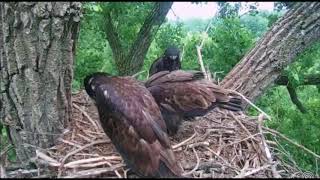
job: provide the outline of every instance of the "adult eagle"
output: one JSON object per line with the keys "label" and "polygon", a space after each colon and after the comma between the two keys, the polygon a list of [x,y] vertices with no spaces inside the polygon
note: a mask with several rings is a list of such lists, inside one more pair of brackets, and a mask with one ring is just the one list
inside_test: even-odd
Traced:
{"label": "adult eagle", "polygon": [[168,70],[166,71],[171,71],[179,69],[181,69],[180,55],[180,51],[177,47],[173,46],[169,46],[165,51],[163,56],[161,57],[160,57],[154,61],[149,70],[149,77],[158,72]]}
{"label": "adult eagle", "polygon": [[145,177],[175,177],[181,175],[182,170],[178,165],[170,145],[169,139],[166,132],[166,126],[158,106],[149,91],[145,88],[143,84],[130,77],[118,77],[112,76],[106,73],[98,72],[87,76],[84,80],[85,89],[89,96],[94,100],[97,107],[102,127],[126,163],[137,175]]}
{"label": "adult eagle", "polygon": [[178,70],[174,71],[162,71],[155,74],[148,79],[145,83],[145,85],[152,94],[160,108],[163,117],[167,126],[169,135],[174,135],[177,131],[180,124],[183,119],[198,116],[202,116],[214,108],[217,107],[234,111],[238,111],[242,110],[241,103],[241,97],[232,93],[229,91],[205,79],[202,72],[198,71],[189,71]]}

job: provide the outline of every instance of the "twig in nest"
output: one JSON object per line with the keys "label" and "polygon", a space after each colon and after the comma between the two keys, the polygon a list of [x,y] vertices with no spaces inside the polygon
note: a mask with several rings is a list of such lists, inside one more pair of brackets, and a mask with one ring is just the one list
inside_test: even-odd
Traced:
{"label": "twig in nest", "polygon": [[250,137],[251,137],[256,140],[252,135],[250,132],[241,122],[231,111],[230,113],[231,115],[238,123],[246,132],[249,136]]}
{"label": "twig in nest", "polygon": [[274,163],[273,162],[270,151],[266,142],[264,135],[263,136],[262,126],[263,116],[265,116],[261,113],[259,116],[258,121],[258,128],[261,134],[262,145],[264,146],[264,149],[266,153],[267,159],[268,157],[268,162],[271,164],[273,164],[271,167],[272,172],[274,177],[277,178],[281,178],[280,174],[277,171]]}
{"label": "twig in nest", "polygon": [[95,128],[96,132],[99,128],[98,126],[93,119],[82,109],[80,107],[74,103],[72,103],[75,108],[82,112],[83,115],[86,116],[86,117],[91,123]]}
{"label": "twig in nest", "polygon": [[62,178],[81,178],[90,177],[102,174],[102,173],[111,172],[116,170],[122,167],[124,167],[124,164],[120,163],[110,167],[108,167],[93,169],[81,171],[79,171],[72,175],[61,177]]}
{"label": "twig in nest", "polygon": [[205,79],[208,79],[208,76],[205,69],[202,58],[201,51],[201,47],[197,45],[196,48],[198,56],[198,61],[201,67],[201,69],[204,75],[205,75]]}
{"label": "twig in nest", "polygon": [[188,148],[194,148],[199,146],[203,146],[206,147],[210,145],[209,142],[200,142],[196,143],[188,145]]}
{"label": "twig in nest", "polygon": [[183,145],[195,137],[197,133],[195,132],[191,137],[183,141],[178,144],[172,146],[172,149],[175,149]]}
{"label": "twig in nest", "polygon": [[254,104],[243,95],[240,93],[234,90],[227,90],[229,91],[236,94],[240,96],[248,103],[260,112],[264,114],[270,121],[271,119],[271,117],[266,113]]}
{"label": "twig in nest", "polygon": [[60,163],[54,159],[50,157],[38,150],[36,150],[36,157],[39,158],[43,159],[44,160],[48,163],[53,165],[54,166],[58,166]]}
{"label": "twig in nest", "polygon": [[225,165],[235,170],[236,170],[237,173],[238,171],[238,169],[234,167],[230,164],[223,158],[216,153],[211,149],[208,147],[205,148],[208,150],[217,157],[223,161]]}
{"label": "twig in nest", "polygon": [[123,159],[119,156],[108,156],[104,157],[105,156],[101,157],[93,158],[85,159],[77,160],[66,164],[63,166],[68,167],[70,167],[75,168],[77,164],[78,165],[83,164],[88,164],[99,161],[115,160],[121,160]]}
{"label": "twig in nest", "polygon": [[250,171],[245,173],[246,174],[242,175],[241,174],[234,177],[235,178],[243,178],[258,172],[267,168],[271,166],[272,165],[269,164],[265,165]]}
{"label": "twig in nest", "polygon": [[186,176],[193,173],[194,172],[198,169],[200,163],[200,159],[195,149],[196,148],[192,148],[192,149],[195,154],[197,159],[197,163],[195,167],[190,171],[186,173],[183,174],[183,176]]}
{"label": "twig in nest", "polygon": [[[123,178],[118,171],[119,170],[114,170],[115,174],[119,177],[117,178]],[[108,162],[107,163],[111,168],[112,166],[112,164]]]}
{"label": "twig in nest", "polygon": [[320,159],[320,155],[317,154],[305,147],[304,146],[297,143],[291,140],[284,135],[279,132],[272,129],[270,129],[266,127],[262,127],[262,129],[266,130],[286,140],[292,144],[302,149],[311,154],[317,158]]}
{"label": "twig in nest", "polygon": [[62,173],[62,171],[61,171],[63,167],[65,161],[71,156],[91,146],[98,144],[108,143],[110,141],[106,140],[99,140],[101,141],[96,141],[81,147],[82,148],[76,149],[76,150],[69,153],[62,159],[61,164],[59,170],[58,178],[59,177],[60,177]]}
{"label": "twig in nest", "polygon": [[77,146],[75,147],[81,148],[82,146],[73,142],[71,142],[67,140],[65,140],[61,138],[58,139],[58,140],[66,144],[68,144],[72,146]]}
{"label": "twig in nest", "polygon": [[0,163],[0,178],[7,178],[6,172],[4,167],[3,166],[1,162]]}
{"label": "twig in nest", "polygon": [[77,135],[83,139],[88,142],[92,142],[92,139],[89,138],[79,133]]}
{"label": "twig in nest", "polygon": [[249,165],[249,161],[246,161],[243,167],[240,172],[236,177],[240,177],[244,176],[246,170],[248,169]]}
{"label": "twig in nest", "polygon": [[127,172],[131,169],[123,169],[124,174],[124,178],[129,178],[127,176]]}
{"label": "twig in nest", "polygon": [[237,141],[233,142],[232,143],[223,145],[221,149],[231,145],[239,143],[248,139],[252,139],[251,138],[260,134],[262,133],[257,133],[252,135]]}

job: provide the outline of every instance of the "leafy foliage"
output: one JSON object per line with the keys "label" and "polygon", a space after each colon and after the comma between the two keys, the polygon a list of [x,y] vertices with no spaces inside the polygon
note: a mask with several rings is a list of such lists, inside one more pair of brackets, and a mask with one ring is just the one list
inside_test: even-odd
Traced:
{"label": "leafy foliage", "polygon": [[110,12],[111,14],[112,19],[115,26],[115,31],[118,32],[119,37],[121,42],[121,44],[124,50],[129,50],[129,49],[136,37],[142,25],[148,14],[152,9],[154,2],[124,2],[120,3],[116,2],[110,2],[106,3],[102,2],[103,3],[99,3],[102,8],[102,12],[105,16],[105,14]]}
{"label": "leafy foliage", "polygon": [[112,74],[116,73],[113,67],[113,62],[111,50],[106,40],[105,39],[105,35],[101,26],[103,19],[99,12],[101,12],[100,6],[93,3],[89,3],[84,6],[85,15],[81,22],[79,39],[77,45],[76,57],[74,73],[73,89],[78,89],[83,86],[83,81],[84,77],[90,73],[98,71],[107,71]]}
{"label": "leafy foliage", "polygon": [[234,67],[236,63],[240,61],[245,54],[253,45],[254,41],[254,37],[252,33],[241,24],[239,18],[225,18],[218,21],[214,26],[209,33],[209,35],[211,42],[207,44],[203,53],[203,56],[212,58],[212,60],[207,62],[211,68],[211,72],[222,72],[218,77],[222,78]]}

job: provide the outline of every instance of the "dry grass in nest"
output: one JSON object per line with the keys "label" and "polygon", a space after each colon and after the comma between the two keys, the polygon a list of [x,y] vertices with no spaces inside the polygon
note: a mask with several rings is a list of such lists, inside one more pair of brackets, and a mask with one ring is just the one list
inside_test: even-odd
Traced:
{"label": "dry grass in nest", "polygon": [[[267,128],[262,126],[262,115],[258,117],[249,117],[243,114],[234,114],[230,112],[217,109],[204,117],[198,118],[194,120],[184,122],[177,135],[171,138],[172,145],[176,158],[184,169],[184,174],[190,177],[208,177],[212,178],[247,177],[299,177],[303,173],[296,168],[281,162],[281,160],[276,158],[277,151],[275,142],[265,140],[264,133],[271,133]],[[104,133],[99,123],[98,114],[95,107],[83,91],[73,96],[73,118],[70,131],[58,140],[58,144],[45,152],[41,151],[37,151],[37,164],[41,167],[47,167],[59,177],[128,177],[125,165],[109,139]]]}

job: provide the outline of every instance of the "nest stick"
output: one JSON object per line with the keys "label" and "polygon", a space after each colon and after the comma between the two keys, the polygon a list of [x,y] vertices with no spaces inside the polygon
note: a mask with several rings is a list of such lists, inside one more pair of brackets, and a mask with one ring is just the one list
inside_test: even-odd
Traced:
{"label": "nest stick", "polygon": [[92,139],[89,138],[79,133],[77,135],[83,139],[88,142],[92,142]]}
{"label": "nest stick", "polygon": [[59,165],[59,162],[54,159],[50,157],[38,150],[36,150],[36,156],[37,158],[41,158],[41,159],[54,164],[57,165]]}
{"label": "nest stick", "polygon": [[201,69],[203,73],[204,74],[206,79],[208,79],[208,76],[206,72],[202,58],[201,51],[201,47],[200,46],[196,46],[197,53],[198,57],[198,61],[201,67]]}
{"label": "nest stick", "polygon": [[71,166],[80,164],[91,163],[98,161],[100,161],[105,160],[103,161],[112,160],[119,160],[123,159],[119,156],[105,156],[107,157],[102,156],[104,157],[91,158],[87,159],[83,159],[71,162],[64,165],[65,166]]}
{"label": "nest stick", "polygon": [[200,159],[194,147],[192,149],[197,159],[197,163],[195,167],[190,171],[186,173],[183,174],[183,176],[186,176],[191,174],[197,170],[199,166],[200,162]]}
{"label": "nest stick", "polygon": [[270,129],[266,127],[262,127],[263,129],[268,131],[286,140],[292,144],[302,149],[312,155],[319,159],[320,159],[320,155],[317,154],[305,147],[304,146],[297,143],[288,138],[284,135],[279,132],[272,129]]}
{"label": "nest stick", "polygon": [[264,114],[270,121],[271,119],[271,117],[266,113],[254,104],[243,95],[240,93],[234,90],[228,90],[231,92],[236,94],[240,96],[248,103],[260,112]]}
{"label": "nest stick", "polygon": [[205,142],[199,142],[188,145],[188,148],[192,148],[200,146],[206,147],[210,145],[209,142],[203,141]]}
{"label": "nest stick", "polygon": [[263,134],[262,128],[263,116],[265,116],[261,113],[258,118],[258,128],[261,134],[262,146],[263,144],[266,155],[268,159],[268,162],[271,164],[273,164],[271,167],[272,172],[274,177],[279,178],[281,178],[280,174],[276,171],[275,163],[274,165],[273,163],[273,162],[271,154],[267,144],[265,138]]}
{"label": "nest stick", "polygon": [[[114,171],[115,173],[118,177],[119,178],[123,178],[118,171],[118,170],[115,169]],[[112,164],[108,162],[107,163],[111,168],[112,166]]]}
{"label": "nest stick", "polygon": [[244,123],[240,123],[242,122],[231,112],[230,113],[231,115],[238,123],[245,131],[249,136],[250,137],[251,137],[256,140],[254,137],[253,135],[252,137],[252,135],[248,129],[242,124]]}
{"label": "nest stick", "polygon": [[76,173],[72,175],[61,177],[62,178],[80,178],[96,176],[97,175],[108,172],[111,172],[118,169],[125,166],[123,165],[125,164],[117,164],[110,167],[108,167],[106,168],[107,167],[93,169],[87,170],[79,171]]}
{"label": "nest stick", "polygon": [[224,147],[223,145],[221,149],[231,145],[239,143],[249,139],[253,138],[253,137],[258,135],[262,133],[257,133],[255,134],[254,134],[240,140],[233,142],[229,144],[225,144]]}
{"label": "nest stick", "polygon": [[72,151],[69,153],[62,159],[61,164],[59,170],[58,178],[59,177],[60,177],[62,172],[63,171],[61,171],[64,165],[64,162],[71,156],[83,150],[84,149],[94,145],[99,144],[107,143],[110,141],[104,140],[99,140],[101,141],[96,141],[81,147],[82,148],[77,149],[74,151]]}
{"label": "nest stick", "polygon": [[213,154],[224,162],[224,164],[225,164],[229,167],[233,169],[237,170],[237,168],[233,167],[223,158],[216,153],[211,149],[208,147],[205,148],[208,150]]}
{"label": "nest stick", "polygon": [[95,128],[96,132],[99,128],[98,126],[93,119],[86,113],[88,112],[86,112],[77,105],[74,103],[72,103],[75,108],[82,112],[82,113],[90,122]]}
{"label": "nest stick", "polygon": [[6,172],[4,167],[1,161],[0,164],[0,178],[7,178]]}
{"label": "nest stick", "polygon": [[77,146],[75,147],[81,148],[82,146],[73,142],[71,142],[67,140],[65,140],[61,138],[58,139],[58,140],[66,144],[68,144],[72,146]]}
{"label": "nest stick", "polygon": [[234,178],[243,178],[258,172],[267,168],[270,167],[270,164],[268,164],[263,166],[262,166],[258,168],[257,168],[245,173],[246,174],[239,176],[241,175],[239,175]]}
{"label": "nest stick", "polygon": [[175,149],[183,145],[195,137],[197,133],[195,132],[192,136],[187,139],[183,141],[178,144],[172,146],[172,149]]}

